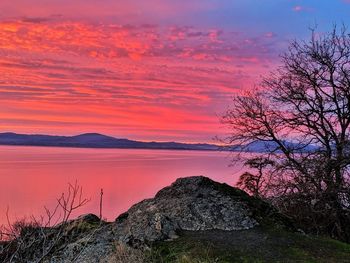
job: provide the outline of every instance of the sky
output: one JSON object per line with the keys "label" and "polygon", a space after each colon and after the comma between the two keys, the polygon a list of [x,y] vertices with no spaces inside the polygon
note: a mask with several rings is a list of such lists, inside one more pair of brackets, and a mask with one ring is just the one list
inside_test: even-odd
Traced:
{"label": "sky", "polygon": [[89,132],[97,132],[121,138],[150,141],[212,142],[213,138],[227,132],[220,122],[220,117],[230,105],[232,96],[244,90],[257,88],[260,79],[278,66],[280,62],[279,54],[286,51],[289,42],[294,39],[309,39],[311,27],[321,33],[331,29],[335,23],[350,26],[350,0],[141,0],[8,0],[0,2],[0,132],[35,133],[62,135],[72,135]]}

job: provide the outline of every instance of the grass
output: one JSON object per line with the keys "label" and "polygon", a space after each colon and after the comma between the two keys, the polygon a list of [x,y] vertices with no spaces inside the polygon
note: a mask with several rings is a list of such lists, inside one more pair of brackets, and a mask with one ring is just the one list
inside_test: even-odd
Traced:
{"label": "grass", "polygon": [[302,262],[333,263],[350,262],[350,245],[332,239],[316,237],[312,237],[279,229],[269,229],[257,228],[252,230],[228,232],[220,231],[182,232],[180,238],[172,241],[155,243],[151,251],[147,253],[147,262],[161,263],[165,262],[174,263],[209,263],[254,262],[258,263],[271,262]]}
{"label": "grass", "polygon": [[111,263],[141,263],[145,262],[146,258],[145,260],[146,255],[141,250],[137,250],[130,247],[122,243],[116,242],[114,248],[114,253],[111,253],[113,254],[107,256],[107,258],[102,262]]}

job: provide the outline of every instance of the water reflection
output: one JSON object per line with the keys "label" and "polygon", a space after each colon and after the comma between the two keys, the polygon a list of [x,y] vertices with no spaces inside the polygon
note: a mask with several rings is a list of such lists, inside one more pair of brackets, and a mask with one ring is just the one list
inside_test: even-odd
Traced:
{"label": "water reflection", "polygon": [[6,219],[5,212],[9,205],[11,219],[20,218],[24,215],[38,215],[43,213],[43,206],[53,207],[57,198],[63,190],[67,188],[67,184],[76,180],[83,188],[86,196],[92,200],[77,213],[81,214],[89,212],[99,214],[99,197],[100,189],[104,188],[104,199],[103,216],[112,221],[118,215],[126,210],[133,204],[143,199],[152,197],[158,190],[174,181],[176,178],[197,175],[204,175],[218,181],[233,184],[243,169],[238,165],[233,168],[227,166],[230,162],[228,154],[223,152],[151,150],[99,149],[59,148],[43,147],[22,147],[0,146],[0,175],[2,188],[0,192],[0,223],[4,223]]}

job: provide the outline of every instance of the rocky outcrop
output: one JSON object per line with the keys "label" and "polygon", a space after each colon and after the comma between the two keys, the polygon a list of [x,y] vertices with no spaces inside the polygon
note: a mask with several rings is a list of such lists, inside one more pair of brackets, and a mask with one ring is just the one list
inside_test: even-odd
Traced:
{"label": "rocky outcrop", "polygon": [[114,225],[115,230],[118,240],[135,245],[156,241],[176,238],[179,231],[184,230],[196,231],[201,230],[224,230],[229,231],[250,229],[261,224],[270,223],[286,226],[290,223],[279,214],[269,205],[259,199],[250,196],[240,189],[234,188],[228,185],[215,182],[208,178],[201,176],[180,178],[170,186],[159,191],[154,198],[145,200],[131,207],[128,211],[117,218]]}
{"label": "rocky outcrop", "polygon": [[246,200],[248,196],[240,190],[232,188],[226,185],[222,185],[204,177],[199,176],[197,177],[181,178],[170,186],[163,189],[156,194],[155,198],[145,200],[131,207],[128,211],[117,218],[115,223],[115,227],[119,240],[128,242],[137,240],[142,242],[147,241],[153,241],[176,238],[178,230],[209,230],[213,229],[226,230],[238,230],[249,229],[259,224],[257,219],[253,217],[253,212]]}
{"label": "rocky outcrop", "polygon": [[[112,223],[101,222],[95,215],[85,215],[71,221],[64,226],[64,234],[57,245],[43,262],[105,262],[101,259],[115,252],[116,244],[125,244],[133,248],[146,248],[151,242],[173,239],[183,230],[195,231],[202,230],[222,230],[226,231],[247,230],[257,226],[271,223],[285,227],[289,222],[279,214],[269,205],[259,199],[251,197],[243,191],[225,184],[217,183],[206,177],[197,176],[178,179],[171,185],[159,191],[154,198],[145,200],[133,206],[126,212],[122,214]],[[53,233],[62,226],[48,230]],[[36,261],[28,258],[27,263]],[[36,255],[29,250],[28,255]]]}

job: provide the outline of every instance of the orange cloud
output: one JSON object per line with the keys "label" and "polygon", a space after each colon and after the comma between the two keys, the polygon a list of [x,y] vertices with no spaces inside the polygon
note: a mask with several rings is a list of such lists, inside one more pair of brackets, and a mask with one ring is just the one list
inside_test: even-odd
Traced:
{"label": "orange cloud", "polygon": [[154,25],[137,25],[94,24],[66,21],[35,21],[24,19],[14,21],[0,22],[0,90],[0,101],[2,108],[0,115],[0,129],[24,132],[72,134],[91,131],[105,133],[112,135],[148,140],[155,139],[193,141],[209,141],[218,133],[219,125],[217,115],[221,113],[229,102],[231,94],[236,91],[248,87],[257,80],[257,76],[267,70],[267,65],[273,63],[274,50],[268,46],[269,38],[263,35],[253,39],[216,29],[203,29],[191,27],[162,27]]}

